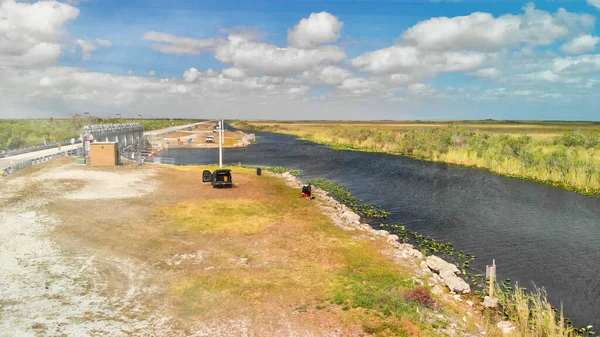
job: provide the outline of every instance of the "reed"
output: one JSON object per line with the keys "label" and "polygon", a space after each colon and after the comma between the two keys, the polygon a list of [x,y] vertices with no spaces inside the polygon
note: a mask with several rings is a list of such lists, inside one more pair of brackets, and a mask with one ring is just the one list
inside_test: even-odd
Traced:
{"label": "reed", "polygon": [[289,124],[281,125],[263,125],[257,126],[241,122],[240,127],[245,127],[257,131],[266,131],[297,135],[304,139],[328,145],[336,149],[383,152],[404,155],[421,159],[482,168],[498,174],[541,182],[588,195],[600,195],[600,133],[596,130],[583,132],[571,131],[563,134],[539,136],[539,134],[492,133],[460,128],[455,126],[405,130],[380,126],[376,124],[368,127],[361,126],[331,125],[324,127]]}

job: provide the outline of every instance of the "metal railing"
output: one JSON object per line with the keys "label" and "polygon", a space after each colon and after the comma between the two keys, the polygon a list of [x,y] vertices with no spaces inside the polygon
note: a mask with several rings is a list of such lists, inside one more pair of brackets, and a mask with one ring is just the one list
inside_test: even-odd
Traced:
{"label": "metal railing", "polygon": [[[4,151],[0,151],[0,158],[5,157],[17,155],[26,153],[38,151],[47,149],[56,148],[60,145],[65,146],[71,145],[70,139],[69,141],[58,142],[54,142],[44,145],[34,146],[23,148],[12,150]],[[78,140],[74,143],[81,143],[81,140]]]}
{"label": "metal railing", "polygon": [[0,176],[4,176],[15,173],[23,169],[40,164],[44,163],[50,160],[57,158],[76,155],[77,149],[69,150],[49,155],[46,155],[10,164],[10,165],[0,169]]}

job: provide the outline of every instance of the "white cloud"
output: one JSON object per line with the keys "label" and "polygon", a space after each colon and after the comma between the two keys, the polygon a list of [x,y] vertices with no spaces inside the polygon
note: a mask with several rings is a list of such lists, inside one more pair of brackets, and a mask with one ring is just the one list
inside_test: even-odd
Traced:
{"label": "white cloud", "polygon": [[156,74],[155,70],[150,70],[148,73],[149,76],[155,76]]}
{"label": "white cloud", "polygon": [[222,72],[223,75],[228,78],[239,79],[247,77],[244,71],[234,67],[231,68],[223,69]]}
{"label": "white cloud", "polygon": [[213,50],[220,41],[217,39],[196,39],[184,37],[180,37],[169,34],[152,31],[144,33],[143,39],[160,43],[151,46],[154,50],[169,54],[189,54],[196,55]]}
{"label": "white cloud", "polygon": [[353,95],[357,96],[372,94],[380,90],[382,87],[381,83],[374,79],[353,77],[345,80],[338,88],[341,90]]}
{"label": "white cloud", "polygon": [[352,72],[344,68],[337,66],[330,65],[303,72],[300,77],[305,80],[312,85],[321,85],[336,86],[341,84],[347,79],[353,76]]}
{"label": "white cloud", "polygon": [[270,76],[283,76],[299,74],[314,67],[327,63],[340,61],[346,57],[345,53],[341,48],[333,46],[324,46],[308,50],[291,47],[285,48],[279,48],[274,45],[247,40],[238,36],[230,36],[226,44],[222,44],[217,47],[215,56],[218,61],[226,64],[230,64],[251,74],[258,74]]}
{"label": "white cloud", "polygon": [[61,53],[59,40],[63,33],[64,26],[79,15],[79,10],[67,4],[51,1],[47,1],[32,3],[18,3],[13,0],[1,0],[0,5],[0,66],[16,66],[21,67],[45,65],[51,65],[56,63]]}
{"label": "white cloud", "polygon": [[485,68],[477,70],[473,75],[480,78],[487,79],[496,79],[500,77],[501,75],[501,71],[495,68],[491,67],[492,68]]}
{"label": "white cloud", "polygon": [[431,87],[431,85],[423,83],[416,83],[409,85],[405,90],[408,95],[415,97],[420,97],[436,95],[437,91]]}
{"label": "white cloud", "polygon": [[566,53],[573,54],[580,54],[594,51],[599,41],[600,43],[600,37],[595,36],[589,35],[582,35],[575,38],[569,41],[561,46],[560,50]]}
{"label": "white cloud", "polygon": [[82,60],[88,60],[91,56],[92,52],[102,47],[111,47],[112,45],[111,41],[99,39],[95,40],[89,40],[77,39],[74,44],[78,45],[82,50]]}
{"label": "white cloud", "polygon": [[184,81],[190,83],[194,82],[201,78],[206,78],[219,76],[217,75],[220,74],[212,69],[209,69],[205,72],[201,72],[197,70],[198,69],[192,67],[184,72],[183,77]]}
{"label": "white cloud", "polygon": [[566,75],[575,76],[587,76],[596,74],[600,73],[600,54],[593,55],[583,55],[575,57],[571,57],[557,58],[553,61],[553,71],[559,73]]}
{"label": "white cloud", "polygon": [[422,49],[439,50],[464,49],[473,49],[496,50],[509,46],[515,46],[522,43],[533,45],[548,45],[558,40],[567,38],[593,29],[595,24],[595,18],[588,14],[578,14],[570,13],[561,8],[554,14],[541,10],[536,9],[531,3],[524,7],[525,14],[519,15],[506,14],[497,18],[488,13],[477,12],[469,15],[450,18],[446,17],[438,17],[423,21],[408,29],[402,36],[403,41],[413,44]]}
{"label": "white cloud", "polygon": [[307,49],[315,48],[319,45],[336,41],[340,37],[340,33],[343,25],[336,17],[329,13],[325,12],[318,13],[313,13],[307,18],[302,19],[294,28],[288,31],[288,44],[292,47]]}
{"label": "white cloud", "polygon": [[480,67],[485,63],[486,55],[478,52],[460,51],[432,52],[422,51],[412,46],[395,46],[367,53],[351,60],[352,65],[362,71],[368,71],[376,74],[395,73],[400,73],[420,75],[427,77],[436,75],[440,73],[447,72],[467,71],[476,69]]}
{"label": "white cloud", "polygon": [[600,10],[600,0],[587,0],[587,3],[590,5],[595,7]]}

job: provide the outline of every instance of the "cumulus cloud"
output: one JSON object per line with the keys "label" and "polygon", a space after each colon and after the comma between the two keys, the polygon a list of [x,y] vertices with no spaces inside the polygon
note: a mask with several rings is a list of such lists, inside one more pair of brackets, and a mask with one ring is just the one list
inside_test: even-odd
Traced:
{"label": "cumulus cloud", "polygon": [[341,48],[334,46],[324,46],[309,50],[296,48],[292,47],[282,48],[269,44],[256,42],[245,39],[238,36],[230,36],[227,43],[222,44],[217,47],[215,56],[217,60],[223,63],[232,65],[251,74],[258,74],[270,76],[283,76],[299,74],[314,67],[331,62],[336,62],[345,58],[346,54]]}
{"label": "cumulus cloud", "polygon": [[149,76],[155,76],[156,74],[155,70],[150,70],[148,73]]}
{"label": "cumulus cloud", "polygon": [[201,72],[196,69],[197,68],[192,67],[184,72],[183,77],[184,81],[190,83],[194,82],[201,78],[203,78],[216,77],[219,73],[213,70],[214,69],[209,69],[205,72]]}
{"label": "cumulus cloud", "polygon": [[310,85],[321,85],[336,86],[341,84],[347,79],[353,76],[353,73],[347,69],[338,66],[330,65],[328,66],[321,67],[306,71],[301,74],[300,78],[307,81]]}
{"label": "cumulus cloud", "polygon": [[427,77],[436,75],[440,73],[447,72],[467,71],[476,69],[482,66],[486,59],[485,54],[477,52],[463,51],[452,51],[436,52],[424,51],[412,46],[395,46],[364,54],[351,60],[352,65],[362,71],[368,71],[376,74],[395,73],[408,73]]}
{"label": "cumulus cloud", "polygon": [[150,31],[143,34],[144,39],[149,41],[160,42],[151,46],[154,50],[169,54],[187,54],[196,55],[213,50],[220,41],[217,39],[196,39],[185,37],[180,37],[173,35],[154,31]]}
{"label": "cumulus cloud", "polygon": [[501,75],[501,71],[495,68],[491,67],[489,68],[485,68],[477,70],[474,74],[474,76],[485,79],[496,79],[500,77]]}
{"label": "cumulus cloud", "polygon": [[589,35],[582,35],[575,38],[567,42],[561,46],[560,50],[566,53],[571,54],[580,54],[594,51],[599,41],[600,43],[600,37],[595,36]]}
{"label": "cumulus cloud", "polygon": [[402,36],[402,40],[415,45],[422,49],[440,50],[459,49],[473,49],[496,50],[509,46],[515,46],[522,43],[536,46],[551,44],[557,40],[563,39],[593,29],[596,18],[588,14],[579,14],[571,13],[562,8],[553,14],[536,8],[531,3],[524,7],[524,14],[520,15],[507,14],[496,18],[488,13],[477,12],[467,16],[460,16],[451,18],[445,17],[434,18],[420,22],[406,31]]}
{"label": "cumulus cloud", "polygon": [[590,5],[595,7],[600,10],[600,0],[587,0],[587,3]]}
{"label": "cumulus cloud", "polygon": [[553,71],[564,75],[579,76],[586,76],[600,74],[600,54],[596,54],[592,55],[583,55],[575,57],[571,57],[557,58],[553,61]]}
{"label": "cumulus cloud", "polygon": [[239,79],[246,77],[246,75],[244,71],[240,69],[233,67],[231,68],[223,69],[222,72],[223,75],[228,78]]}
{"label": "cumulus cloud", "polygon": [[61,53],[61,48],[59,40],[63,33],[64,26],[79,15],[79,10],[67,4],[51,1],[47,1],[32,3],[18,3],[13,0],[2,0],[0,4],[0,66],[16,66],[21,67],[56,64]]}
{"label": "cumulus cloud", "polygon": [[102,47],[111,47],[112,45],[111,41],[99,39],[95,40],[89,40],[77,39],[74,43],[81,48],[82,52],[82,60],[88,60],[91,56],[92,52]]}
{"label": "cumulus cloud", "polygon": [[341,22],[332,14],[325,12],[321,12],[319,13],[313,13],[307,18],[302,19],[294,28],[288,31],[288,44],[292,47],[307,49],[315,48],[319,45],[336,41],[340,37],[340,33],[343,26],[343,22]]}

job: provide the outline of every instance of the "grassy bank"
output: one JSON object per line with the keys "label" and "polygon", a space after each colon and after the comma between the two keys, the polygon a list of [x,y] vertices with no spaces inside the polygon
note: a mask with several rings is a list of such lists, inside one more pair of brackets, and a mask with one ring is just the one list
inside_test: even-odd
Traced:
{"label": "grassy bank", "polygon": [[296,135],[304,139],[326,144],[338,149],[384,152],[405,155],[420,159],[444,162],[453,164],[483,168],[499,174],[533,180],[575,191],[584,194],[600,195],[600,123],[549,123],[533,124],[511,123],[498,124],[486,123],[431,124],[425,123],[386,124],[378,123],[369,124],[317,123],[287,123],[283,124],[254,122],[250,123],[239,122],[234,126],[255,131],[269,131]]}
{"label": "grassy bank", "polygon": [[84,126],[90,124],[103,124],[137,122],[142,124],[145,130],[152,130],[164,128],[174,125],[182,125],[196,122],[199,120],[173,119],[113,119],[91,118],[73,118],[69,119],[0,119],[0,150],[7,150],[39,145],[44,144],[44,141],[64,141],[79,136]]}

